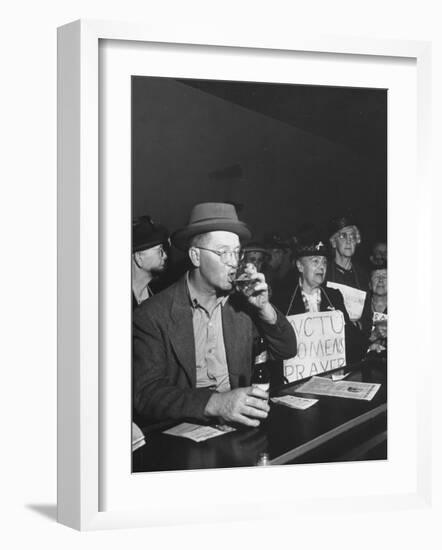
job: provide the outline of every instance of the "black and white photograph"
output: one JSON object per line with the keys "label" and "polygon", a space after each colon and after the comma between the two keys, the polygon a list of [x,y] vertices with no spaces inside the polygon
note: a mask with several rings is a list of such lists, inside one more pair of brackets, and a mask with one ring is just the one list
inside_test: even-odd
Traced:
{"label": "black and white photograph", "polygon": [[442,506],[442,410],[439,338],[442,177],[438,137],[442,121],[442,46],[439,2],[292,1],[209,3],[201,0],[153,2],[28,2],[6,3],[3,13],[2,169],[2,354],[3,377],[2,549],[136,548],[210,550],[304,547],[310,549],[440,549]]}
{"label": "black and white photograph", "polygon": [[388,89],[257,82],[183,79],[131,76],[132,229],[131,274],[132,317],[132,472],[146,472],[379,460],[387,460],[387,111]]}

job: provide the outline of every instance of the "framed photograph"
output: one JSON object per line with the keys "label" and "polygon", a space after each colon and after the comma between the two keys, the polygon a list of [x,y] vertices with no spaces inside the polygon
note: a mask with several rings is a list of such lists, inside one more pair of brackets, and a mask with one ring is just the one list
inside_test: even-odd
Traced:
{"label": "framed photograph", "polygon": [[[425,506],[430,500],[429,435],[426,423],[431,404],[422,396],[431,376],[424,360],[417,377],[416,357],[429,356],[431,328],[423,291],[430,283],[424,268],[425,242],[430,242],[426,212],[431,189],[427,174],[430,50],[428,43],[335,38],[280,37],[272,43],[229,36],[210,44],[203,36],[160,36],[140,26],[79,20],[59,29],[58,88],[59,273],[58,440],[58,521],[80,530],[209,521],[224,521],[327,511],[332,504],[357,506],[362,510]],[[297,335],[297,362],[281,362],[284,391],[272,394],[270,428],[246,428],[231,422],[213,424],[180,414],[156,405],[151,383],[140,384],[139,348],[133,343],[146,328],[143,320],[162,294],[185,280],[189,290],[197,260],[186,252],[190,245],[211,256],[211,247],[191,240],[182,248],[179,240],[205,211],[207,203],[228,206],[228,215],[249,228],[249,252],[260,253],[271,296]],[[362,327],[362,311],[353,313],[358,297],[327,275],[339,250],[336,238],[351,243],[360,263],[373,257],[372,245],[387,244],[388,233],[388,372],[386,356],[372,368],[370,361],[352,370],[347,345],[354,336],[310,342],[302,333],[300,311],[291,311],[296,285],[277,303],[280,273],[271,255],[286,257],[292,280],[308,281],[301,258],[328,259],[329,267],[318,266],[320,283],[343,297],[350,327]],[[327,375],[321,381],[354,393],[371,386],[373,393],[359,400],[320,396],[309,385],[317,374]],[[153,277],[136,287],[133,269],[144,270],[142,251],[154,248],[160,260]],[[421,320],[413,357],[402,343],[411,318]],[[411,247],[417,251],[417,268],[404,279],[403,261]],[[133,221],[150,235],[161,226],[166,232],[159,241],[135,237]],[[303,362],[299,359],[320,345],[336,347],[337,356],[327,352]],[[198,389],[214,389],[208,368],[195,382]],[[201,507],[215,487],[219,510]],[[366,296],[374,289],[359,276],[355,289]],[[367,265],[359,273],[385,270],[385,264]],[[248,491],[229,498],[239,483],[247,483]],[[417,291],[404,302],[403,293],[408,284]],[[229,391],[242,386],[230,374]],[[322,310],[307,307],[311,322]],[[247,244],[232,261],[232,274]],[[416,212],[417,223],[410,228],[410,211]],[[213,250],[221,263],[223,250]],[[170,234],[173,246],[165,249]]]}

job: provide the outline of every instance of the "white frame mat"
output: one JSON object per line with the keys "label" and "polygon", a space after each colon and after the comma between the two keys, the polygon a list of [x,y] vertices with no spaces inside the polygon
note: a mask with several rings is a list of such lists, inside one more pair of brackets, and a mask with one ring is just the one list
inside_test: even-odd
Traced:
{"label": "white frame mat", "polygon": [[[170,44],[178,48],[188,45],[293,52],[308,52],[312,54],[357,55],[412,59],[417,65],[417,168],[416,205],[419,223],[420,259],[428,257],[431,247],[431,218],[428,211],[432,194],[429,170],[431,104],[430,99],[431,43],[334,36],[326,37],[281,36],[271,39],[247,33],[235,36],[224,29],[216,36],[201,32],[172,29],[169,33],[142,25],[114,22],[76,21],[58,29],[58,490],[58,522],[80,530],[147,526],[215,520],[228,521],[263,517],[267,502],[271,504],[273,517],[284,515],[284,511],[290,509],[292,513],[329,513],[331,509],[371,512],[375,511],[429,506],[431,501],[431,439],[430,435],[431,405],[426,389],[431,388],[430,367],[421,370],[416,380],[416,409],[415,428],[416,448],[415,489],[388,494],[347,496],[332,502],[330,498],[321,498],[320,491],[300,503],[281,485],[279,502],[267,489],[273,481],[271,469],[253,469],[264,481],[261,499],[251,501],[239,494],[239,505],[212,518],[202,509],[196,521],[191,514],[197,503],[185,510],[180,502],[171,502],[169,509],[155,504],[155,489],[147,498],[145,507],[135,508],[122,501],[120,506],[104,510],[101,500],[103,478],[100,410],[100,360],[100,303],[103,298],[101,264],[102,252],[101,217],[103,213],[100,184],[99,95],[99,41],[104,40]],[[430,305],[420,295],[415,297],[422,305],[422,339],[419,345],[431,355],[432,331]],[[423,289],[431,287],[431,270],[419,272]],[[207,484],[213,472],[199,472]],[[180,473],[165,474],[178,482]],[[221,479],[230,473],[223,472]]]}

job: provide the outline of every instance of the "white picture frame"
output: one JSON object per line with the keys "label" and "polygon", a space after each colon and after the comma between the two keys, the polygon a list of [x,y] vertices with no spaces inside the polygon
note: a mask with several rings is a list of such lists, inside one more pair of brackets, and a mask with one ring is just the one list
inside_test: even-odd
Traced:
{"label": "white picture frame", "polygon": [[[194,521],[178,502],[166,513],[166,507],[146,505],[142,508],[124,507],[103,510],[100,494],[102,450],[100,427],[100,377],[101,365],[100,338],[101,330],[100,303],[103,297],[101,286],[101,230],[100,217],[103,213],[99,172],[99,114],[100,110],[99,79],[99,47],[102,40],[170,44],[178,48],[191,44],[216,48],[251,49],[287,52],[308,52],[319,55],[377,56],[383,58],[407,58],[415,60],[418,86],[417,95],[418,124],[416,137],[419,186],[416,190],[419,208],[419,233],[428,244],[419,254],[426,255],[430,246],[430,221],[425,215],[425,206],[431,202],[431,186],[428,173],[429,123],[431,117],[430,82],[431,45],[426,42],[369,39],[350,37],[323,37],[281,36],[268,42],[264,37],[248,38],[224,34],[211,39],[202,31],[189,36],[185,30],[172,32],[167,36],[143,25],[96,21],[76,21],[59,29],[58,40],[58,292],[58,522],[80,530],[153,525]],[[414,491],[340,498],[341,504],[367,511],[396,508],[429,506],[431,497],[430,436],[428,425],[431,404],[424,391],[429,385],[431,373],[427,368],[416,382],[416,451],[416,486]],[[287,504],[294,508],[301,506],[290,495],[281,493],[279,505],[277,492],[264,491],[260,499],[251,500],[257,507],[237,507],[218,516],[220,520],[258,518],[267,499],[272,502],[273,514],[282,513]],[[313,499],[304,499],[302,506],[305,511],[326,512],[331,503],[318,491]],[[428,346],[431,336],[430,315],[424,316],[430,306],[423,301],[423,347]],[[254,477],[258,475],[266,480],[265,487],[272,483],[272,472],[255,470]],[[429,282],[429,274],[421,273],[424,282]],[[215,473],[201,472],[205,479]],[[211,517],[202,513],[199,522]]]}

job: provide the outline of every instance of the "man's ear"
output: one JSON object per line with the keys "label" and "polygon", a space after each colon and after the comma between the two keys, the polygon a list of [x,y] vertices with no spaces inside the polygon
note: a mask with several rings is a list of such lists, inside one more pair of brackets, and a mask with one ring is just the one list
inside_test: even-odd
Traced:
{"label": "man's ear", "polygon": [[141,257],[139,253],[140,252],[134,252],[132,256],[134,262],[137,266],[137,267],[141,269]]}
{"label": "man's ear", "polygon": [[303,273],[304,269],[303,270],[303,265],[299,259],[297,260],[296,261],[296,266],[299,272],[302,273]]}
{"label": "man's ear", "polygon": [[188,251],[188,254],[193,266],[195,267],[199,267],[200,265],[200,251],[198,248],[194,247],[190,247]]}
{"label": "man's ear", "polygon": [[336,239],[334,238],[330,238],[329,240],[330,244],[333,249],[336,249]]}

